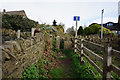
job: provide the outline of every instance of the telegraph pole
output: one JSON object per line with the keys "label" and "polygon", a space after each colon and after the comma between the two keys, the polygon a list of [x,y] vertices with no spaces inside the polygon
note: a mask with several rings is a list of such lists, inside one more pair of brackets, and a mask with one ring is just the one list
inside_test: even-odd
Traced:
{"label": "telegraph pole", "polygon": [[101,20],[101,40],[103,37],[103,17],[104,9],[102,9]]}

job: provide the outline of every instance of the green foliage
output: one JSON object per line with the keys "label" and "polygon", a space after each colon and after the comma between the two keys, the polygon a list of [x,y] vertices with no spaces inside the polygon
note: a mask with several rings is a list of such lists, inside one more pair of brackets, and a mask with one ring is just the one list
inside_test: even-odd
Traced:
{"label": "green foliage", "polygon": [[75,36],[75,32],[73,27],[69,28],[67,28],[66,32],[72,35],[73,36]]}
{"label": "green foliage", "polygon": [[23,16],[19,15],[11,15],[3,14],[2,17],[2,26],[3,28],[12,29],[17,31],[19,29],[22,31],[30,31],[32,27],[37,27],[35,26],[39,23],[37,22],[36,22],[27,18],[23,18]]}
{"label": "green foliage", "polygon": [[88,27],[87,26],[84,30],[84,34],[87,35],[92,34],[90,32],[90,28]]}
{"label": "green foliage", "polygon": [[27,68],[26,69],[24,73],[23,74],[23,79],[43,79],[48,77],[44,76],[47,74],[47,70],[42,67],[43,66],[48,63],[50,64],[51,63],[46,60],[41,60],[43,59],[39,58],[38,63],[32,65]]}
{"label": "green foliage", "polygon": [[60,32],[64,32],[64,27],[66,26],[62,23],[60,23],[60,24],[56,26],[57,30],[62,31]]}
{"label": "green foliage", "polygon": [[[94,34],[98,34],[99,33],[100,35],[101,31],[101,26],[97,24],[92,24],[94,25],[90,25],[90,26],[85,28],[84,30],[84,34],[87,35]],[[112,32],[110,30],[103,27],[103,34],[108,34]]]}
{"label": "green foliage", "polygon": [[57,59],[61,59],[62,60],[67,58],[67,56],[65,55],[61,55],[63,56],[57,57]]}
{"label": "green foliage", "polygon": [[32,65],[26,69],[24,73],[23,74],[23,78],[27,78],[31,79],[34,78],[38,78],[39,77],[38,72],[39,74],[39,68],[37,64],[33,64],[35,65]]}
{"label": "green foliage", "polygon": [[58,53],[59,51],[60,53],[60,49],[56,48],[54,48],[54,52]]}
{"label": "green foliage", "polygon": [[50,78],[62,78],[66,77],[66,75],[62,68],[61,67],[57,67],[57,68],[51,70],[50,73]]}
{"label": "green foliage", "polygon": [[54,54],[52,55],[56,57],[56,52],[51,53]]}
{"label": "green foliage", "polygon": [[64,49],[64,39],[61,39],[60,42],[60,49]]}
{"label": "green foliage", "polygon": [[73,50],[63,50],[63,54],[64,53],[68,54],[69,52],[69,55],[72,60],[71,66],[73,71],[74,71],[74,73],[73,77],[75,78],[79,78],[83,79],[88,78],[94,78],[94,77],[90,71],[89,70],[90,66],[86,66],[85,64],[80,63],[80,60],[78,55],[73,52]]}
{"label": "green foliage", "polygon": [[78,30],[78,34],[77,32],[78,35],[83,35],[83,27],[81,25]]}
{"label": "green foliage", "polygon": [[42,28],[46,26],[45,24],[41,24],[38,26],[38,28]]}
{"label": "green foliage", "polygon": [[114,36],[115,38],[115,33],[111,33],[113,38]]}
{"label": "green foliage", "polygon": [[56,41],[53,37],[52,44],[52,49],[54,50],[56,47]]}
{"label": "green foliage", "polygon": [[[89,69],[90,69],[96,74],[97,78],[101,79],[102,80],[102,76],[101,75],[90,63],[84,58],[83,58],[86,64],[87,67],[88,65]],[[98,64],[98,62],[95,63]],[[94,78],[96,78],[95,75]]]}

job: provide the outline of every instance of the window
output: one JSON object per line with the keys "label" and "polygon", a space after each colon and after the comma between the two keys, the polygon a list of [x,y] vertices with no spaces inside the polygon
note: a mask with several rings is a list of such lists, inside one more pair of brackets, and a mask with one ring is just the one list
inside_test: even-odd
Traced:
{"label": "window", "polygon": [[113,24],[112,23],[108,23],[107,26],[113,26]]}

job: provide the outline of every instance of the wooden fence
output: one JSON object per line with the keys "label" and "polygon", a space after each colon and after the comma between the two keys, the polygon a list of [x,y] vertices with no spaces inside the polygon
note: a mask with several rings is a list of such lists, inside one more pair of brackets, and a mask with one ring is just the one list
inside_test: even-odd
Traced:
{"label": "wooden fence", "polygon": [[[75,43],[75,46],[77,44],[77,47],[75,47],[76,50],[74,51],[78,50],[76,51],[80,52],[80,61],[83,62],[83,57],[85,57],[89,62],[92,66],[94,66],[95,69],[103,76],[103,80],[106,80],[111,78],[111,71],[112,71],[118,75],[119,77],[120,75],[120,68],[119,68],[113,64],[112,63],[112,56],[114,56],[119,57],[120,60],[120,52],[120,51],[118,51],[111,48],[113,47],[106,46],[106,47],[99,44],[94,43],[86,40],[81,39],[77,39],[77,43]],[[96,60],[100,61],[103,65],[103,70],[95,63],[94,62],[87,54],[91,54]],[[97,51],[103,51],[104,53],[103,52],[103,57],[100,56],[91,50],[93,48],[97,49]],[[89,48],[87,47],[91,47],[91,49]]]}

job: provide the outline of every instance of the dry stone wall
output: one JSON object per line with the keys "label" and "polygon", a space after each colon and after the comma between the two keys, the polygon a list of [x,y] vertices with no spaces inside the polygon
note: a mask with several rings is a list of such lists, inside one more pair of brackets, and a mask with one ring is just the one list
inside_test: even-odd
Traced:
{"label": "dry stone wall", "polygon": [[2,75],[3,78],[21,78],[22,76],[22,74],[26,68],[32,64],[36,63],[41,56],[43,55],[45,48],[45,44],[44,35],[42,34],[40,34],[34,37],[30,37],[29,39],[25,39],[21,38],[13,41],[7,41],[3,44],[2,49]]}
{"label": "dry stone wall", "polygon": [[[36,63],[39,59],[44,53],[45,49],[46,51],[52,49],[52,38],[54,38],[49,35],[50,34],[37,33],[36,36],[32,37],[28,37],[27,39],[21,38],[15,39],[17,40],[9,41],[5,41],[1,48],[2,48],[2,77],[5,78],[21,78],[23,73],[26,68],[32,64]],[[64,49],[71,49],[73,44],[71,41],[71,36],[67,35],[62,37],[61,36],[57,36],[56,39],[56,48],[60,48],[61,44],[61,40],[62,39],[65,41],[63,42],[62,43],[63,44],[62,47],[64,44]]]}
{"label": "dry stone wall", "polygon": [[120,50],[120,36],[110,37],[103,38],[101,41],[100,37],[93,37],[89,36],[85,38],[86,40],[91,41],[96,43],[101,44],[105,46],[109,45],[112,46],[113,49]]}

